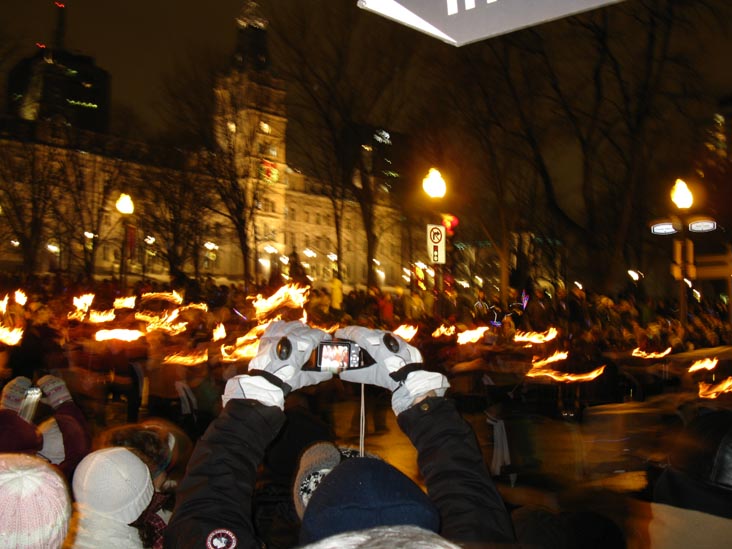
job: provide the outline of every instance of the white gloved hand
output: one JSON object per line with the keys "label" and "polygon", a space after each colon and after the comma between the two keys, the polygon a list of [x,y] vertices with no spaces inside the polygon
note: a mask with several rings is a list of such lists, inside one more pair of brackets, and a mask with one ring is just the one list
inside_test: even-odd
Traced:
{"label": "white gloved hand", "polygon": [[328,372],[302,371],[302,366],[309,361],[319,342],[330,337],[328,333],[317,329],[311,328],[299,321],[286,322],[278,321],[271,324],[261,337],[257,354],[249,364],[249,375],[235,376],[228,381],[222,398],[224,406],[232,398],[244,398],[257,400],[266,405],[275,405],[284,409],[284,398],[290,391],[332,379],[332,374]]}
{"label": "white gloved hand", "polygon": [[444,396],[449,384],[445,376],[439,373],[422,370],[423,358],[420,351],[399,336],[387,331],[351,326],[336,331],[335,338],[353,340],[375,361],[373,365],[358,369],[349,369],[338,374],[342,380],[379,386],[392,391],[392,408],[397,415],[412,406],[418,398],[431,393],[437,396]]}

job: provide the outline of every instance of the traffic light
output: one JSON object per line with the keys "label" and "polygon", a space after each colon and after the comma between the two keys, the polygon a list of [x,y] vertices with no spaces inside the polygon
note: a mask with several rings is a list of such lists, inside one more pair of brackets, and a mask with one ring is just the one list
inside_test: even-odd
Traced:
{"label": "traffic light", "polygon": [[450,237],[454,236],[455,230],[460,222],[457,217],[451,214],[442,214],[442,225],[445,227],[447,236]]}

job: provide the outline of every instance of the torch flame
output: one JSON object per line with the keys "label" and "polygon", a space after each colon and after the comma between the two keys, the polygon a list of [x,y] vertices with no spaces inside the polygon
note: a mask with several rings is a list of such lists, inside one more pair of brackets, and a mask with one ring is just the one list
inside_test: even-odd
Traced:
{"label": "torch flame", "polygon": [[660,352],[652,352],[648,353],[643,351],[639,348],[635,348],[632,352],[632,356],[636,357],[647,358],[662,358],[666,356],[671,352],[672,348],[670,347],[665,350],[666,351]]}
{"label": "torch flame", "polygon": [[4,314],[6,313],[9,296],[6,294],[4,298],[0,301],[0,311]]}
{"label": "torch flame", "polygon": [[116,298],[113,305],[114,309],[134,309],[136,302],[136,296],[130,296],[126,297]]}
{"label": "torch flame", "polygon": [[197,309],[206,312],[208,311],[208,305],[204,303],[190,303],[185,306],[179,308],[182,310],[193,309]]}
{"label": "torch flame", "polygon": [[225,338],[227,334],[226,333],[225,327],[223,323],[219,323],[215,328],[212,335],[212,341],[218,341]]}
{"label": "torch flame", "polygon": [[538,359],[532,360],[532,367],[538,369],[542,368],[548,364],[564,360],[568,358],[568,352],[556,351],[554,354],[544,359]]}
{"label": "torch flame", "polygon": [[450,336],[455,335],[456,329],[453,325],[448,327],[443,324],[432,333],[432,338],[437,338],[443,336]]}
{"label": "torch flame", "polygon": [[100,341],[117,340],[130,342],[135,341],[144,335],[144,333],[138,330],[120,329],[112,329],[108,330],[100,330],[95,333],[95,340]]}
{"label": "torch flame", "polygon": [[418,327],[405,324],[401,325],[392,332],[396,335],[398,335],[406,341],[411,341],[418,331]]}
{"label": "torch flame", "polygon": [[550,341],[556,338],[559,332],[554,327],[550,327],[546,332],[527,332],[517,331],[514,337],[514,342],[533,343],[539,344]]}
{"label": "torch flame", "polygon": [[301,287],[296,284],[288,284],[283,286],[274,294],[271,297],[264,299],[261,294],[257,295],[253,302],[256,315],[259,319],[265,316],[270,312],[280,307],[300,308],[304,307],[309,291],[309,286]]}
{"label": "torch flame", "polygon": [[724,393],[732,392],[732,377],[729,377],[715,385],[708,384],[701,382],[699,384],[699,398],[715,399]]}
{"label": "torch flame", "polygon": [[489,328],[490,327],[480,327],[473,330],[467,330],[462,332],[458,334],[457,339],[457,343],[461,345],[469,343],[474,343],[478,342]]}
{"label": "torch flame", "polygon": [[16,328],[10,329],[0,325],[0,342],[4,344],[9,346],[13,346],[18,344],[22,338],[23,332],[23,328]]}
{"label": "torch flame", "polygon": [[582,382],[594,380],[604,372],[605,364],[596,369],[586,373],[580,374],[574,374],[547,369],[539,368],[532,368],[526,375],[529,377],[537,377],[544,376],[549,377],[555,381],[567,383],[570,382]]}
{"label": "torch flame", "polygon": [[115,309],[105,311],[101,311],[91,310],[89,313],[89,321],[93,323],[102,323],[111,321],[115,319]]}
{"label": "torch flame", "polygon": [[135,313],[135,319],[147,322],[146,331],[150,332],[158,330],[166,332],[172,335],[177,335],[183,332],[186,329],[188,322],[179,322],[174,324],[173,321],[176,320],[180,313],[180,309],[175,309],[175,310],[160,317],[142,313]]}
{"label": "torch flame", "polygon": [[163,360],[163,364],[172,364],[190,366],[198,365],[208,361],[208,351],[204,349],[205,350],[188,353],[181,352],[166,356]]}
{"label": "torch flame", "polygon": [[222,359],[225,362],[232,362],[243,359],[253,358],[256,354],[258,350],[260,336],[264,333],[270,322],[254,326],[247,334],[238,338],[234,345],[222,345],[221,349]]}
{"label": "torch flame", "polygon": [[707,358],[696,361],[689,367],[688,372],[691,373],[704,369],[711,371],[711,370],[715,368],[718,362],[717,358],[712,359]]}
{"label": "torch flame", "polygon": [[88,311],[95,297],[95,294],[85,294],[78,297],[73,297],[73,304],[78,310],[86,312]]}
{"label": "torch flame", "polygon": [[155,292],[145,293],[141,295],[141,300],[158,299],[168,301],[170,301],[179,305],[183,302],[182,296],[175,291],[171,292]]}
{"label": "torch flame", "polygon": [[15,291],[14,298],[15,302],[20,305],[23,306],[25,305],[27,301],[27,297],[25,293],[20,289],[19,289]]}

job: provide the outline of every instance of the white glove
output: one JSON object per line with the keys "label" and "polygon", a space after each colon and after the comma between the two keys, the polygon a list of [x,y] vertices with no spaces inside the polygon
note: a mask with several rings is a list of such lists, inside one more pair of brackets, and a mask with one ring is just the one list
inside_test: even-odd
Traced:
{"label": "white glove", "polygon": [[354,341],[376,362],[372,366],[356,369],[345,370],[338,375],[342,380],[379,386],[392,391],[392,408],[397,415],[412,406],[417,399],[433,391],[436,396],[444,396],[449,384],[445,376],[439,373],[425,371],[422,367],[423,358],[419,350],[400,337],[390,332],[354,326],[336,330],[335,337]]}
{"label": "white glove", "polygon": [[328,372],[302,371],[302,366],[308,361],[319,342],[330,337],[325,331],[311,328],[299,321],[286,322],[278,321],[271,324],[261,337],[257,354],[249,364],[249,375],[235,376],[228,381],[222,398],[224,406],[232,398],[244,398],[257,400],[264,404],[284,408],[284,398],[290,391],[332,379],[332,374]]}

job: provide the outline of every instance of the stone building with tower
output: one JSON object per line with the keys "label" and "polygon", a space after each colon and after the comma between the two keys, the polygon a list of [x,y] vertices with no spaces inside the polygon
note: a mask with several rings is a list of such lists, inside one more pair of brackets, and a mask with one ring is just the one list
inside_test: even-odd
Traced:
{"label": "stone building with tower", "polygon": [[[344,200],[341,257],[337,258],[333,205],[326,184],[287,166],[286,84],[271,71],[267,41],[267,22],[259,13],[256,2],[247,0],[239,14],[236,47],[229,69],[217,78],[215,86],[214,134],[216,146],[214,151],[163,154],[142,143],[125,142],[107,134],[109,114],[109,76],[90,58],[63,50],[66,10],[60,7],[53,45],[18,63],[8,78],[8,115],[0,129],[5,154],[28,157],[28,178],[36,161],[53,158],[58,170],[43,182],[55,181],[45,229],[36,237],[43,239],[37,269],[80,272],[80,258],[86,258],[89,246],[94,242],[97,277],[120,272],[120,256],[127,258],[125,269],[132,279],[141,276],[166,277],[168,268],[158,252],[166,246],[164,235],[147,232],[153,226],[134,216],[155,208],[140,208],[124,220],[125,232],[114,229],[123,222],[113,205],[120,191],[134,193],[134,187],[143,188],[151,181],[188,178],[204,192],[216,195],[217,207],[199,214],[207,217],[206,232],[187,242],[192,258],[185,267],[185,274],[239,280],[246,274],[252,282],[267,283],[277,276],[287,279],[289,258],[295,251],[315,287],[328,284],[338,263],[344,283],[352,285],[365,284],[369,270],[374,268],[380,285],[403,285],[402,225],[399,208],[394,205],[386,185],[379,185],[375,215],[379,242],[373,262],[367,259],[366,240],[359,206],[354,200]],[[24,236],[0,218],[1,236],[12,244],[0,244],[0,258],[7,267],[20,262]],[[63,204],[80,180],[89,182],[78,192],[91,202],[102,203],[96,226]],[[0,169],[0,206],[9,206],[13,196],[3,191],[27,176]],[[222,184],[231,184],[232,196],[242,201],[243,207],[238,213],[228,202],[226,194],[211,191]],[[59,223],[51,214],[72,217],[76,223]],[[114,181],[105,175],[116,172]]]}

